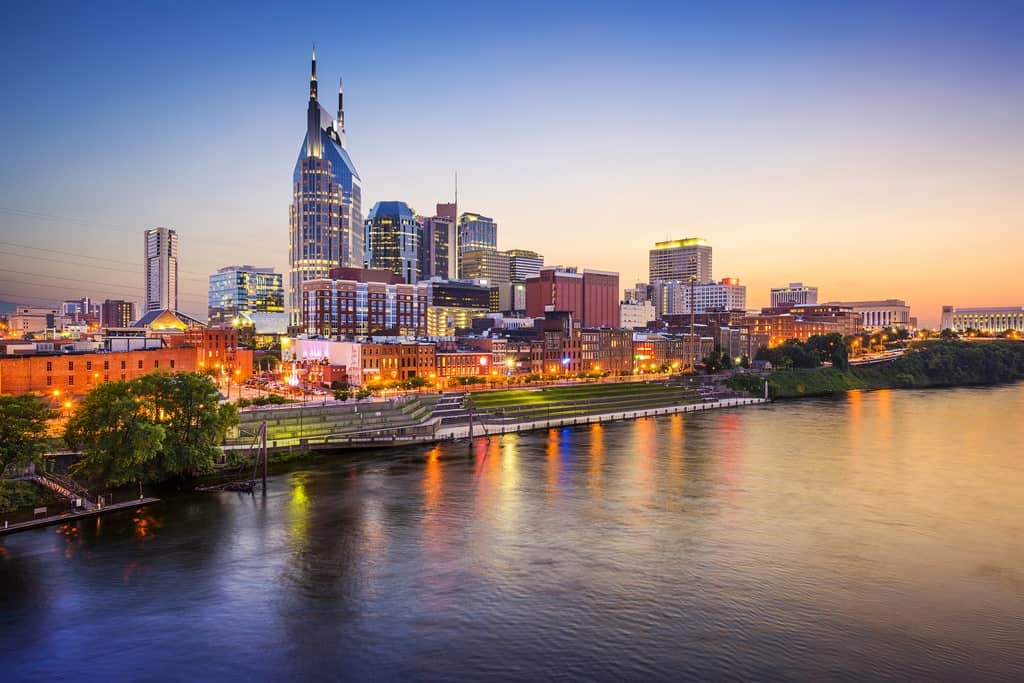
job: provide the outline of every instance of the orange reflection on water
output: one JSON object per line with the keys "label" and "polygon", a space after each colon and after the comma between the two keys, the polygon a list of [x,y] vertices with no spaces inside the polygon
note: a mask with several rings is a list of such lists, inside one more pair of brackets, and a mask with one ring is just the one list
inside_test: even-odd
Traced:
{"label": "orange reflection on water", "polygon": [[644,503],[648,502],[653,498],[655,485],[654,477],[656,460],[658,451],[657,438],[657,422],[655,418],[641,418],[633,423],[633,434],[632,463],[629,469],[633,473],[632,488],[632,495]]}
{"label": "orange reflection on water", "polygon": [[426,463],[422,485],[424,496],[424,504],[427,511],[427,516],[430,517],[430,513],[437,505],[441,496],[442,476],[442,472],[440,460],[440,448],[436,444],[427,454]]}
{"label": "orange reflection on water", "polygon": [[549,495],[554,493],[557,488],[561,471],[561,464],[559,456],[559,434],[557,429],[549,429],[547,434],[546,451],[546,487]]}
{"label": "orange reflection on water", "polygon": [[876,400],[877,410],[878,432],[886,441],[890,441],[894,436],[892,425],[892,417],[893,405],[892,407],[893,391],[890,389],[881,389],[874,392],[874,397]]}
{"label": "orange reflection on water", "polygon": [[590,460],[588,483],[588,488],[595,493],[599,493],[602,488],[602,480],[605,446],[604,442],[605,434],[605,429],[600,423],[593,423],[590,429],[590,446],[589,450]]}
{"label": "orange reflection on water", "polygon": [[681,488],[684,480],[685,455],[685,419],[683,415],[676,413],[669,417],[668,439],[667,468],[668,482],[672,490],[681,492]]}

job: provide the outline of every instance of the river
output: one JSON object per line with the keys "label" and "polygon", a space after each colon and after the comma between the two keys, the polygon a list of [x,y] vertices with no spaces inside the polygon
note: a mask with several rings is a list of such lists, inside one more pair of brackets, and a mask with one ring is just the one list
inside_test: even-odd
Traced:
{"label": "river", "polygon": [[402,448],[334,460],[271,478],[267,498],[231,493],[178,496],[140,511],[0,539],[0,666],[3,680],[253,680],[540,680],[821,679],[1020,680],[1024,672],[1024,385],[939,391],[884,391],[506,436],[429,448]]}

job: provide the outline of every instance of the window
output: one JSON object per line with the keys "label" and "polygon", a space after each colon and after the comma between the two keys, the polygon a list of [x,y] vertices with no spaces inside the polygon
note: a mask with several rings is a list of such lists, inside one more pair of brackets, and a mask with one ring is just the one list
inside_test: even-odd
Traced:
{"label": "window", "polygon": [[68,376],[68,383],[67,381],[68,386],[73,386],[74,384],[74,376]]}
{"label": "window", "polygon": [[[126,361],[122,360],[120,363],[120,368],[121,370],[125,370],[126,368]],[[123,380],[123,376],[122,374],[122,378]]]}
{"label": "window", "polygon": [[53,371],[52,370],[52,361],[47,361],[46,364],[46,368],[47,372]]}
{"label": "window", "polygon": [[169,359],[169,367],[172,369],[176,368],[175,367],[175,360],[171,359],[170,361]]}
{"label": "window", "polygon": [[143,369],[143,359],[142,361],[141,359],[137,361],[137,368],[139,369]]}
{"label": "window", "polygon": [[52,376],[47,376],[46,379],[46,384],[47,386],[51,386],[52,384]]}
{"label": "window", "polygon": [[74,361],[68,361],[68,369],[69,371],[73,371],[74,369]]}
{"label": "window", "polygon": [[103,364],[103,369],[105,370],[109,370],[109,361],[105,360]]}
{"label": "window", "polygon": [[92,370],[92,361],[87,361],[86,364],[86,370]]}
{"label": "window", "polygon": [[159,360],[154,360],[153,365],[154,369],[159,368]]}

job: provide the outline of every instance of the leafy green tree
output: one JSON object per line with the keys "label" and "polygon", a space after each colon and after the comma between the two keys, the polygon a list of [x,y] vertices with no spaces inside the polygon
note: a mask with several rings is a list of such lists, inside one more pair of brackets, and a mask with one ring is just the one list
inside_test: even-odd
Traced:
{"label": "leafy green tree", "polygon": [[74,468],[74,474],[103,481],[114,486],[138,480],[150,479],[153,467],[164,441],[166,429],[152,421],[149,411],[127,382],[110,382],[101,384],[87,394],[66,427],[65,439],[70,447],[82,449],[82,458]]}
{"label": "leafy green tree", "polygon": [[209,377],[196,373],[153,373],[136,379],[132,388],[154,408],[153,419],[165,428],[166,434],[159,462],[160,470],[156,475],[162,479],[183,475],[194,476],[209,472],[221,454],[219,446],[229,428],[237,424],[237,408],[231,403],[220,403],[218,390]]}
{"label": "leafy green tree", "polygon": [[0,477],[9,470],[13,471],[25,467],[45,452],[47,429],[47,421],[50,416],[50,411],[43,402],[34,396],[25,394],[18,396],[0,395]]}
{"label": "leafy green tree", "polygon": [[715,345],[713,351],[702,360],[707,374],[716,374],[723,368],[722,355],[721,349],[719,345]]}
{"label": "leafy green tree", "polygon": [[809,338],[805,346],[809,353],[817,353],[820,362],[830,362],[836,369],[845,370],[848,366],[848,347],[842,336],[837,332],[824,335],[814,335]]}
{"label": "leafy green tree", "polygon": [[220,455],[219,444],[230,427],[237,423],[237,408],[228,402],[221,405],[216,387],[210,378],[200,373],[153,373],[128,382],[103,383],[87,394],[67,427],[65,438],[69,446],[83,448],[83,457],[76,472],[116,485],[136,480],[159,481],[181,476],[194,476],[210,471]]}
{"label": "leafy green tree", "polygon": [[342,401],[347,401],[351,396],[351,390],[347,387],[342,388],[338,388],[333,390],[333,396],[335,400]]}

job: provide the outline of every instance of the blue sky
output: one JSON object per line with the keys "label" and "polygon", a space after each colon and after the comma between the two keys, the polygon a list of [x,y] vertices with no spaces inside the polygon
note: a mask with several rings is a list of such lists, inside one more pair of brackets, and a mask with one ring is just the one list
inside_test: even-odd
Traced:
{"label": "blue sky", "polygon": [[154,224],[176,227],[181,237],[184,311],[203,314],[206,275],[220,266],[242,262],[286,268],[291,169],[303,134],[310,45],[316,40],[323,98],[332,110],[336,78],[344,76],[350,151],[363,178],[365,201],[402,199],[423,213],[451,197],[453,172],[460,172],[460,206],[498,219],[500,247],[536,248],[551,262],[618,270],[624,286],[646,276],[647,249],[655,239],[703,235],[715,246],[715,276],[738,276],[747,284],[749,305],[767,304],[767,288],[797,279],[819,285],[825,298],[905,297],[925,321],[938,318],[938,305],[1024,304],[1024,286],[1011,277],[1024,251],[1024,2],[709,3],[397,3],[335,4],[336,11],[212,3],[26,3],[9,7],[0,32],[5,105],[0,110],[4,139],[0,189],[0,299],[54,299],[84,294],[141,298],[141,230]]}

